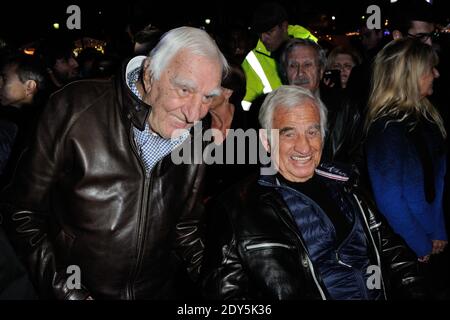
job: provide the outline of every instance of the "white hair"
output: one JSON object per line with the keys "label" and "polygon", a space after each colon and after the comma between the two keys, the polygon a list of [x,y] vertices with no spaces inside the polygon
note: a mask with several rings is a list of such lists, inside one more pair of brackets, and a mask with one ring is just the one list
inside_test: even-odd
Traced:
{"label": "white hair", "polygon": [[278,88],[267,95],[260,109],[258,118],[262,128],[268,130],[268,131],[272,129],[273,119],[273,115],[276,109],[281,107],[286,108],[292,108],[301,105],[306,100],[310,100],[315,104],[318,109],[320,118],[320,126],[322,141],[324,141],[327,127],[327,110],[320,98],[316,97],[311,91],[302,87],[294,85],[283,85]]}
{"label": "white hair", "polygon": [[153,78],[157,80],[159,79],[162,72],[167,66],[173,57],[183,49],[189,50],[193,54],[215,59],[220,63],[221,63],[223,76],[227,73],[229,69],[228,63],[213,39],[203,30],[191,27],[178,27],[180,28],[172,29],[164,34],[159,42],[149,55],[150,62],[149,69]]}

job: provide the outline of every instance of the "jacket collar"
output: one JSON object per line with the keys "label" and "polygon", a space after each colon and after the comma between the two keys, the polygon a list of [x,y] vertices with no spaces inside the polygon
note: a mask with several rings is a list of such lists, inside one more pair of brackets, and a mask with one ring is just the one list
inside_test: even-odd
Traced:
{"label": "jacket collar", "polygon": [[[321,163],[315,170],[315,174],[320,176],[323,178],[337,181],[338,182],[345,183],[349,182],[350,177],[350,173],[342,166],[337,165],[332,163]],[[258,184],[270,187],[280,187],[280,183],[276,176],[277,175],[261,175],[258,180]]]}
{"label": "jacket collar", "polygon": [[266,48],[261,40],[262,39],[258,39],[258,41],[255,49],[256,49],[257,52],[265,55],[270,57],[271,56],[271,52],[266,49],[268,48]]}
{"label": "jacket collar", "polygon": [[123,109],[125,116],[131,121],[133,125],[141,131],[145,129],[145,124],[152,107],[137,97],[136,96],[127,85],[127,80],[126,78],[128,69],[138,65],[139,63],[142,64],[143,60],[143,56],[138,56],[126,61],[119,70],[120,74],[116,76],[116,88],[118,95],[119,101]]}

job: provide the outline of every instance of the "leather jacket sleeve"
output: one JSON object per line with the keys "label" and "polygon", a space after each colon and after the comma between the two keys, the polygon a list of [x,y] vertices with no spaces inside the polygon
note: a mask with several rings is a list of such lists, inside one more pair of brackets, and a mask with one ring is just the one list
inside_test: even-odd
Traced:
{"label": "leather jacket sleeve", "polygon": [[[204,178],[206,171],[206,166],[203,164],[197,166],[197,172],[193,173],[196,177],[191,186],[191,196],[187,199],[187,203],[183,206],[183,210],[176,225],[176,232],[175,251],[177,255],[183,262],[186,268],[189,278],[196,283],[199,279],[203,262],[205,234],[204,222],[205,214],[205,207],[203,201]],[[211,118],[208,114],[203,120],[201,124],[204,127],[199,128],[201,132],[211,127]],[[203,149],[213,141],[203,141]],[[197,152],[193,146],[191,152],[192,155]]]}
{"label": "leather jacket sleeve", "polygon": [[17,125],[13,123],[4,120],[0,120],[0,175],[2,174],[10,157],[13,146],[17,135],[18,129]]}
{"label": "leather jacket sleeve", "polygon": [[[196,197],[192,197],[187,201],[189,202],[184,208],[180,218],[176,226],[176,237],[175,250],[177,254],[185,264],[189,277],[195,282],[198,280],[202,263],[204,247],[204,240],[203,229],[201,226],[204,208],[200,201],[201,193],[197,190],[200,188],[203,174],[199,174],[194,182],[192,194],[196,194]],[[198,170],[204,171],[204,167],[200,166]]]}
{"label": "leather jacket sleeve", "polygon": [[331,149],[331,160],[334,161],[345,163],[349,162],[357,166],[358,170],[361,168],[365,159],[362,148],[362,143],[364,119],[359,110],[349,101],[344,101],[342,104],[340,109],[336,116],[334,126],[330,132],[330,135],[328,143]]}
{"label": "leather jacket sleeve", "polygon": [[427,298],[428,294],[423,277],[420,273],[418,267],[418,261],[416,256],[401,237],[394,232],[382,215],[377,212],[375,204],[367,196],[364,197],[369,213],[369,222],[372,234],[377,246],[380,250],[381,261],[386,273],[383,277],[388,281],[385,284],[388,290],[388,298],[395,299],[422,299]]}
{"label": "leather jacket sleeve", "polygon": [[27,266],[30,276],[40,298],[49,299],[53,298],[62,299],[85,299],[88,295],[86,288],[76,289],[68,289],[67,280],[70,275],[66,273],[67,266],[60,264],[52,242],[49,238],[50,222],[49,197],[56,178],[61,169],[63,141],[67,129],[55,115],[61,113],[55,112],[55,108],[64,106],[50,103],[43,114],[37,130],[35,143],[23,154],[11,184],[6,187],[2,194],[0,210],[4,217],[5,228],[14,247]]}
{"label": "leather jacket sleeve", "polygon": [[209,216],[207,238],[205,253],[205,259],[202,274],[202,284],[204,297],[207,299],[218,300],[243,300],[249,298],[248,293],[248,278],[240,258],[236,241],[232,233],[232,229],[226,208],[217,201],[211,205],[208,211]]}
{"label": "leather jacket sleeve", "polygon": [[53,245],[48,239],[46,222],[41,213],[35,212],[28,210],[21,210],[10,205],[6,205],[2,204],[1,211],[11,218],[4,221],[9,233],[9,237],[12,241],[19,255],[25,262],[28,269],[29,275],[37,291],[40,298],[45,299],[84,300],[89,296],[89,292],[82,285],[80,289],[70,289],[68,281],[71,274],[66,272],[67,268],[58,264]]}
{"label": "leather jacket sleeve", "polygon": [[7,300],[35,300],[37,297],[34,288],[29,280],[28,274],[20,261],[3,231],[1,214],[0,216],[0,294],[0,301]]}

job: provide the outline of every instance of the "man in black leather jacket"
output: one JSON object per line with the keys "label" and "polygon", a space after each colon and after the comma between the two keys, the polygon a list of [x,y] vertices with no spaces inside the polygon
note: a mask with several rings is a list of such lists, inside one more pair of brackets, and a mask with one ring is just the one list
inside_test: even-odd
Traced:
{"label": "man in black leather jacket", "polygon": [[[259,118],[262,127],[268,130],[261,135],[263,143],[272,156],[273,161],[278,172],[274,175],[261,175],[245,181],[220,197],[211,216],[210,233],[215,235],[207,238],[203,283],[205,297],[216,299],[341,299],[376,300],[396,297],[409,298],[423,298],[422,279],[417,273],[417,261],[414,255],[368,202],[361,196],[346,172],[335,166],[323,163],[319,167],[326,123],[326,112],[321,102],[308,91],[297,86],[283,86],[268,95],[260,111]],[[270,129],[278,129],[278,134],[269,133]]]}
{"label": "man in black leather jacket", "polygon": [[202,212],[199,205],[200,188],[204,171],[203,165],[186,163],[175,165],[170,153],[190,143],[193,124],[207,114],[213,97],[219,94],[222,74],[229,65],[209,35],[201,29],[182,27],[168,31],[147,59],[143,56],[132,58],[117,77],[106,80],[89,80],[72,83],[51,97],[38,126],[36,141],[25,156],[12,183],[3,194],[1,210],[5,218],[4,224],[19,255],[27,262],[28,270],[41,298],[77,299],[170,299],[182,297],[191,287],[186,285],[197,278],[202,257],[203,245],[198,226]]}

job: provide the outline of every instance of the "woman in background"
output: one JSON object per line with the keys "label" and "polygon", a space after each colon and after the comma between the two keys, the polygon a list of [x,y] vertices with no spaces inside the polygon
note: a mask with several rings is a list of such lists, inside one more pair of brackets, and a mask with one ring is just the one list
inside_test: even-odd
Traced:
{"label": "woman in background", "polygon": [[344,89],[347,87],[347,83],[350,76],[352,70],[354,66],[361,64],[361,58],[357,52],[350,48],[340,46],[333,49],[329,54],[327,58],[326,70],[340,70],[340,87]]}
{"label": "woman in background", "polygon": [[413,39],[405,38],[390,42],[379,52],[374,61],[372,85],[366,122],[367,141],[366,146],[368,171],[372,188],[377,205],[395,231],[402,236],[421,262],[428,262],[430,256],[442,253],[447,244],[447,239],[442,202],[446,167],[444,141],[446,134],[441,116],[427,98],[433,91],[433,80],[439,76],[436,66],[439,60],[432,47]]}

